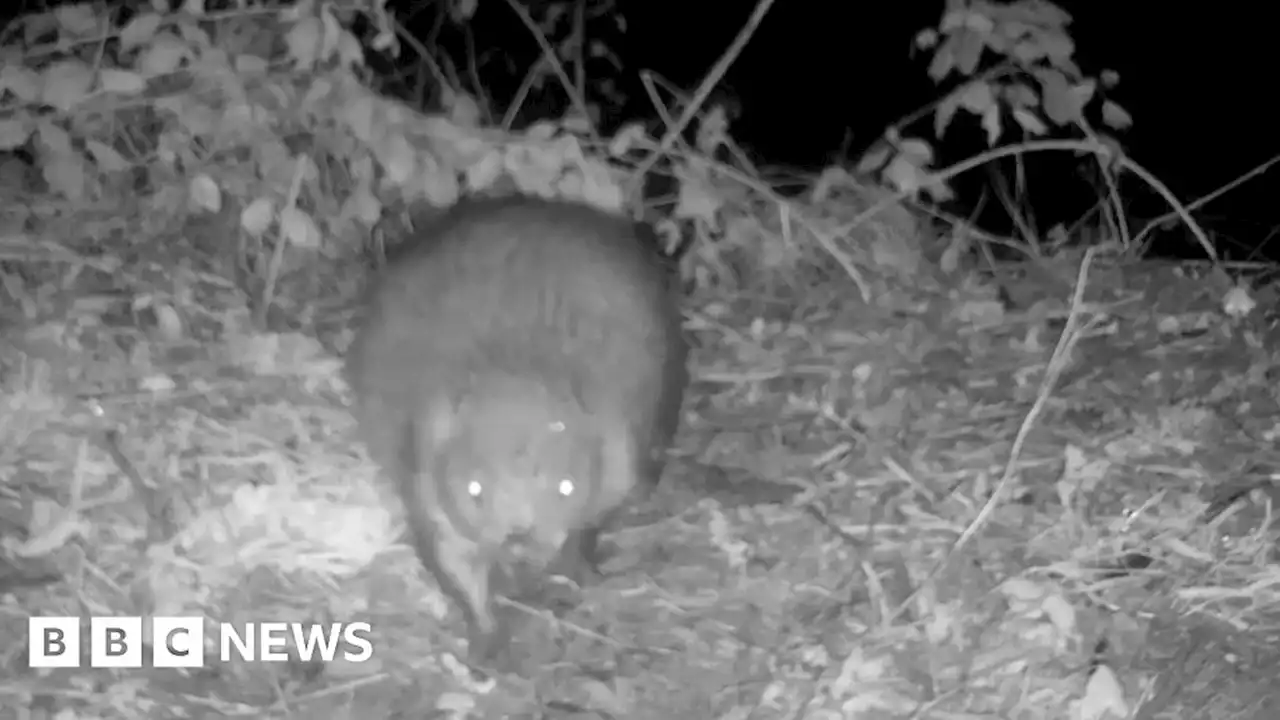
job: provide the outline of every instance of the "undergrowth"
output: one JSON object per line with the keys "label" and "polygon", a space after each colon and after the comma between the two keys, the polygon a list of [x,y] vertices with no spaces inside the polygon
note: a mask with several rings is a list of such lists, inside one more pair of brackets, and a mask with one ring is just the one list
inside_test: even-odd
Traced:
{"label": "undergrowth", "polygon": [[[937,136],[961,110],[978,116],[994,149],[952,168],[933,170],[931,145],[902,122],[854,168],[831,167],[798,196],[781,196],[738,157],[724,113],[698,111],[770,6],[762,2],[738,41],[659,138],[637,123],[603,139],[577,114],[510,130],[479,126],[476,102],[458,93],[430,114],[375,92],[349,19],[364,12],[378,49],[394,42],[393,22],[377,7],[304,4],[198,15],[142,12],[117,22],[85,4],[24,18],[24,61],[4,61],[10,112],[0,123],[7,191],[0,483],[1,705],[56,717],[429,717],[802,718],[995,716],[1017,718],[1274,717],[1280,598],[1269,457],[1257,448],[1276,433],[1270,331],[1243,288],[1128,262],[1144,232],[1129,234],[1114,181],[1103,183],[1102,246],[1020,244],[1031,260],[995,268],[980,232],[941,224],[917,207],[947,196],[947,179],[998,157],[1052,149],[1092,153],[1104,177],[1143,170],[1086,117],[1125,126],[1130,119],[1073,65],[1066,16],[1048,3],[954,4],[920,43],[936,52],[933,77],[965,76],[931,111]],[[638,176],[657,167],[677,179],[677,200],[656,223],[691,250],[681,260],[695,381],[663,491],[609,537],[618,550],[608,579],[569,608],[525,607],[521,672],[488,676],[466,669],[458,617],[402,542],[400,508],[354,438],[340,361],[374,244],[411,230],[413,215],[468,195],[516,191],[638,212]],[[203,617],[209,640],[200,668],[90,668],[88,633],[72,668],[31,668],[28,619],[65,616],[89,629],[89,617]],[[372,652],[323,659],[288,641],[279,663],[218,660],[217,623],[366,623]],[[1063,137],[1003,145],[1009,117],[1023,133]],[[141,659],[154,657],[156,638],[144,637]]]}

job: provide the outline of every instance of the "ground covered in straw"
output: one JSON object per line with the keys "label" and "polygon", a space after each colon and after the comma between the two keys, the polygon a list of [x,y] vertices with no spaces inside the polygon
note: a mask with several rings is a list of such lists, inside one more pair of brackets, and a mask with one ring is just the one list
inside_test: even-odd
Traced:
{"label": "ground covered in straw", "polygon": [[[61,314],[38,323],[7,317],[0,433],[3,551],[0,706],[72,718],[274,718],[511,717],[712,718],[1280,718],[1280,577],[1273,526],[1274,350],[1264,320],[1230,322],[1219,313],[1223,288],[1161,266],[1119,267],[1105,258],[1072,257],[1052,268],[1061,285],[1030,279],[1001,293],[975,275],[931,273],[906,280],[868,275],[869,303],[840,271],[690,293],[695,381],[665,488],[612,536],[608,580],[550,608],[530,607],[520,638],[521,672],[487,677],[462,669],[459,620],[400,540],[399,510],[356,444],[339,369],[359,276],[348,267],[314,281],[333,302],[317,306],[315,292],[282,298],[287,318],[271,335],[251,330],[245,303],[217,277],[176,261],[123,266],[135,296],[182,286],[188,306],[205,308],[179,340],[156,337],[165,320],[93,292],[106,269],[89,269],[62,288]],[[375,653],[369,662],[206,663],[202,671],[27,668],[28,615],[202,615],[213,621],[369,622]]]}

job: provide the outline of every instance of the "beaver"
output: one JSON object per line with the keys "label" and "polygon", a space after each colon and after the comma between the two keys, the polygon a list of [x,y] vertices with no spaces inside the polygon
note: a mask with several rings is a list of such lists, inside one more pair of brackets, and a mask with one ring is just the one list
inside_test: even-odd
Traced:
{"label": "beaver", "polygon": [[517,563],[588,582],[599,575],[598,536],[619,511],[657,486],[678,424],[689,370],[674,279],[643,227],[584,205],[523,197],[463,201],[414,234],[370,286],[365,311],[347,355],[346,376],[355,396],[358,427],[371,456],[397,484],[418,556],[444,592],[465,612],[472,658],[488,662],[505,647],[506,632],[493,611],[492,595],[520,585],[510,569]]}

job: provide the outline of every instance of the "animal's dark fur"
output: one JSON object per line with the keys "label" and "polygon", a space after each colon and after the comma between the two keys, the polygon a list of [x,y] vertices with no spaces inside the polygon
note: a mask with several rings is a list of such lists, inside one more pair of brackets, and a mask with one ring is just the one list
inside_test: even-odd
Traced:
{"label": "animal's dark fur", "polygon": [[598,532],[637,490],[644,493],[657,483],[677,424],[687,377],[687,353],[671,277],[638,226],[584,206],[526,198],[466,201],[423,228],[373,284],[364,317],[347,357],[347,376],[357,398],[359,424],[371,455],[398,482],[420,559],[469,616],[473,652],[490,658],[504,639],[491,608],[491,596],[513,546],[541,563],[555,562],[581,580],[595,573]]}

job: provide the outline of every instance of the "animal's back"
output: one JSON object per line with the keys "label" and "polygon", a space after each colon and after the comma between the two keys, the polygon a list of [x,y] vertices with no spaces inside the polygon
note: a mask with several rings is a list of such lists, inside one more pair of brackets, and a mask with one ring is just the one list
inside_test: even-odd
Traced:
{"label": "animal's back", "polygon": [[[651,444],[668,445],[678,419],[680,397],[687,382],[687,354],[668,272],[631,223],[582,205],[527,198],[470,201],[459,205],[412,240],[370,292],[365,321],[349,352],[347,376],[358,396],[373,399],[374,426],[398,422],[419,411],[423,397],[468,383],[462,377],[490,371],[536,377],[574,388],[588,412],[634,411],[634,424]],[[375,456],[394,452],[397,430],[384,437],[368,437]]]}

